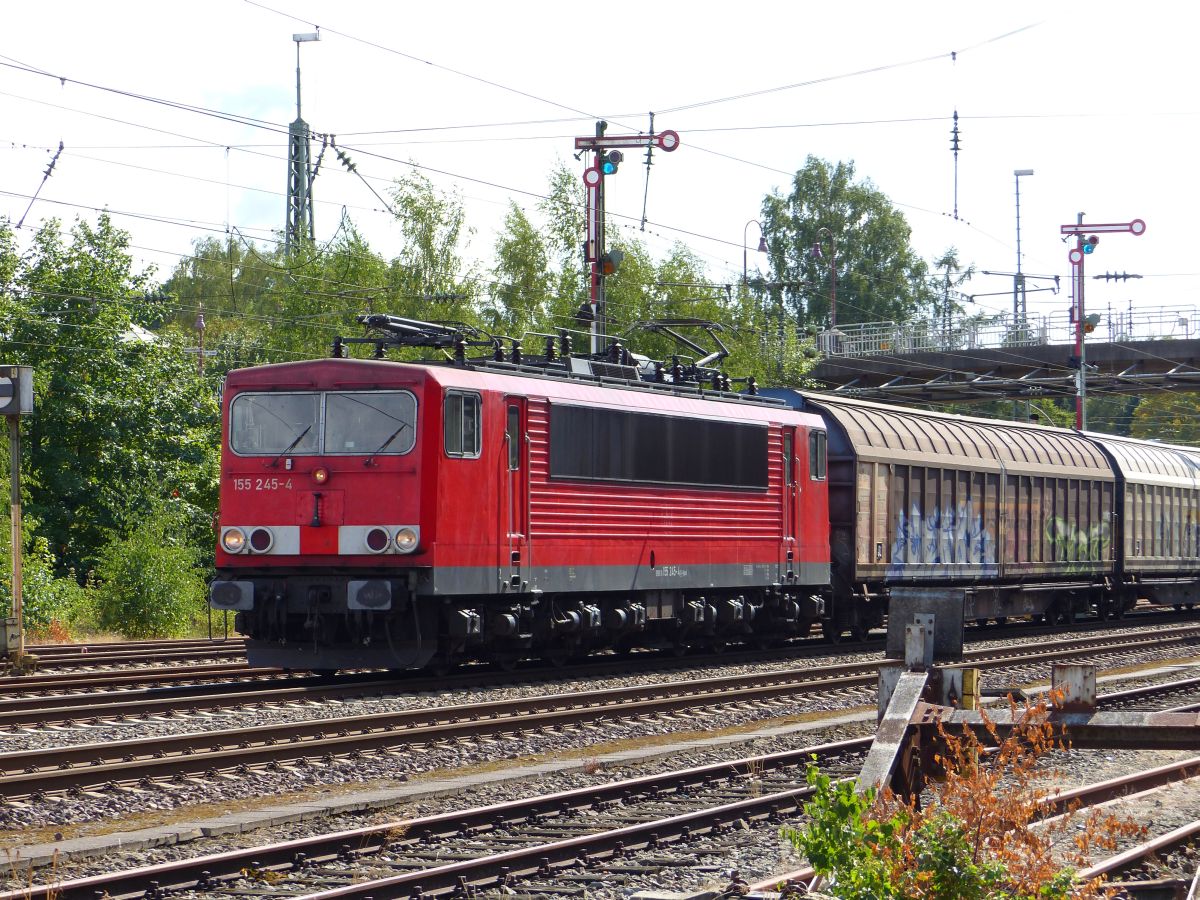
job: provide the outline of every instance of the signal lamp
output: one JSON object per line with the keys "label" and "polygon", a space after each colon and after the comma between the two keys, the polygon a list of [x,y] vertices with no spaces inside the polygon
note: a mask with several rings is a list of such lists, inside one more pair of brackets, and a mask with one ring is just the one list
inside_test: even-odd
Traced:
{"label": "signal lamp", "polygon": [[609,150],[601,156],[600,164],[600,168],[604,175],[611,175],[617,172],[620,164],[623,160],[623,154],[618,150]]}
{"label": "signal lamp", "polygon": [[1094,252],[1099,240],[1098,235],[1092,235],[1083,241],[1083,245],[1082,249],[1085,254],[1090,254]]}
{"label": "signal lamp", "polygon": [[600,265],[601,273],[606,276],[612,275],[616,273],[623,261],[625,255],[622,251],[614,249],[603,254],[600,259]]}
{"label": "signal lamp", "polygon": [[311,476],[314,482],[320,485],[326,483],[329,477],[329,473],[327,469],[320,467],[312,471]]}
{"label": "signal lamp", "polygon": [[1084,317],[1083,324],[1083,331],[1088,334],[1094,332],[1101,319],[1100,314],[1089,314]]}

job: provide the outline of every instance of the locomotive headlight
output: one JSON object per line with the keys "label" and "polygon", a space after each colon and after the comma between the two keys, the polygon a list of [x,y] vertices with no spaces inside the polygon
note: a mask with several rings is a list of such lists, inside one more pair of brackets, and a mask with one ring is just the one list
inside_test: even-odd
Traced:
{"label": "locomotive headlight", "polygon": [[244,532],[240,528],[232,527],[225,530],[221,537],[221,542],[224,549],[230,553],[240,553],[245,549],[246,543],[246,537]]}
{"label": "locomotive headlight", "polygon": [[417,547],[419,538],[416,529],[409,527],[404,527],[399,530],[395,537],[395,544],[400,553],[412,553]]}
{"label": "locomotive headlight", "polygon": [[329,478],[329,474],[328,470],[320,466],[312,471],[311,476],[314,482],[319,485],[327,482]]}

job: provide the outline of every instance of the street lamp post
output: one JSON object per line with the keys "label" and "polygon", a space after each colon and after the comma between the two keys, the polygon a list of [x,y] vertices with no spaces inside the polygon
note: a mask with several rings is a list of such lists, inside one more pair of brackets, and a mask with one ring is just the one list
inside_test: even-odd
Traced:
{"label": "street lamp post", "polygon": [[[1013,286],[1013,335],[1015,343],[1022,344],[1027,338],[1027,308],[1025,284],[1022,268],[1020,213],[1020,177],[1034,175],[1034,170],[1030,169],[1014,169],[1016,209],[1016,241],[1017,263]],[[1025,402],[1024,420],[1029,422],[1031,411],[1030,402],[1027,398]],[[1017,401],[1013,402],[1014,419],[1017,418]]]}
{"label": "street lamp post", "polygon": [[745,224],[743,232],[743,276],[742,283],[744,287],[748,284],[748,260],[747,249],[748,229],[751,224],[757,225],[760,232],[760,240],[757,250],[761,253],[766,253],[770,250],[767,244],[763,227],[759,220],[750,220]]}
{"label": "street lamp post", "polygon": [[830,300],[829,323],[830,332],[836,329],[837,321],[836,307],[837,299],[837,273],[836,269],[837,243],[835,234],[828,227],[820,227],[817,232],[818,240],[814,247],[814,253],[818,258],[822,256],[820,241],[822,236],[827,236],[831,244],[831,252],[829,260],[830,276]]}

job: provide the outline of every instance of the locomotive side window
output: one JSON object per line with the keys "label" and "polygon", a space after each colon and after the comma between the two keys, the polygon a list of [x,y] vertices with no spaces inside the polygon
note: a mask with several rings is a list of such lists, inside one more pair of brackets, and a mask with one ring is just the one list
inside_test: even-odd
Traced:
{"label": "locomotive side window", "polygon": [[587,480],[666,484],[711,488],[766,489],[768,482],[767,427],[759,425],[630,412],[611,409],[554,405],[550,412],[550,477]]}
{"label": "locomotive side window", "polygon": [[507,411],[506,436],[508,447],[508,469],[516,471],[520,466],[520,441],[521,437],[520,422],[520,410],[518,406],[508,406]]}
{"label": "locomotive side window", "polygon": [[811,431],[809,439],[809,456],[810,476],[812,480],[824,480],[827,476],[827,433],[822,431]]}
{"label": "locomotive side window", "polygon": [[325,394],[324,453],[329,454],[342,454],[401,455],[410,452],[415,443],[416,401],[411,393],[404,391],[357,391]]}
{"label": "locomotive side window", "polygon": [[451,391],[446,394],[444,408],[444,435],[445,451],[448,456],[463,458],[478,458],[481,449],[480,408],[481,402],[478,394]]}
{"label": "locomotive side window", "polygon": [[230,447],[236,453],[247,455],[312,454],[319,452],[319,439],[320,393],[242,393],[233,399],[230,414]]}

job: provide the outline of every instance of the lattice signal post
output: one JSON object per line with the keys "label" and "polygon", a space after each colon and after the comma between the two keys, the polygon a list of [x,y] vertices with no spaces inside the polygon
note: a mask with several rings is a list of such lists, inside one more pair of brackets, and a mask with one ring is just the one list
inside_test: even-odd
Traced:
{"label": "lattice signal post", "polygon": [[605,278],[614,273],[621,258],[615,253],[607,253],[605,246],[604,186],[606,176],[615,174],[623,160],[621,149],[633,148],[660,149],[666,152],[674,151],[680,144],[679,134],[672,130],[614,137],[606,137],[607,121],[598,121],[595,136],[576,137],[574,144],[576,151],[590,151],[593,155],[583,174],[585,189],[585,249],[584,260],[590,270],[591,354],[603,352],[607,334],[606,323]]}
{"label": "lattice signal post", "polygon": [[1085,329],[1084,300],[1084,261],[1086,256],[1092,253],[1099,242],[1098,234],[1117,233],[1129,233],[1139,237],[1145,233],[1146,223],[1139,218],[1125,223],[1083,224],[1083,213],[1078,213],[1076,224],[1060,225],[1060,234],[1076,236],[1076,246],[1069,251],[1068,258],[1071,263],[1074,300],[1074,317],[1076,336],[1076,354],[1074,360],[1078,365],[1076,400],[1076,428],[1081,431],[1086,429],[1085,401],[1086,397],[1086,363],[1084,339]]}

